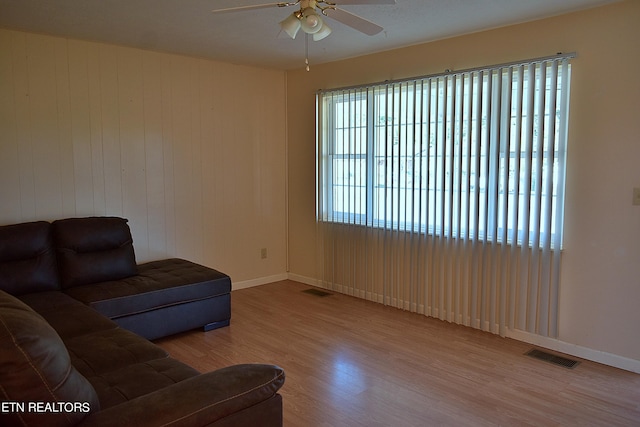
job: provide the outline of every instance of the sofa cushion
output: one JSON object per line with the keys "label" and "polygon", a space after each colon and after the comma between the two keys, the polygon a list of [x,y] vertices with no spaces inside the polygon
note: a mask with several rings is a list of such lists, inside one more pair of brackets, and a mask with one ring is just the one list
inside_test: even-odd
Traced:
{"label": "sofa cushion", "polygon": [[[20,403],[26,406],[22,411],[20,407],[16,411],[0,413],[0,425],[72,425],[80,421],[91,411],[100,410],[98,397],[93,387],[71,364],[69,355],[61,339],[46,321],[25,304],[6,292],[0,291],[0,400]],[[35,402],[51,405],[54,410],[47,411],[45,406],[40,410],[30,411],[28,405]],[[74,403],[82,404],[77,407]]]}
{"label": "sofa cushion", "polygon": [[174,258],[142,264],[138,267],[139,275],[117,281],[113,281],[72,288],[65,291],[71,296],[89,305],[109,318],[114,319],[164,307],[213,297],[230,293],[231,289],[231,280],[227,275],[213,269],[185,260]]}
{"label": "sofa cushion", "polygon": [[21,294],[18,298],[28,305],[48,322],[58,334],[64,342],[71,338],[101,331],[114,329],[118,327],[116,323],[98,313],[93,309],[69,296],[59,291],[53,291],[49,292],[40,292],[22,295]]}
{"label": "sofa cushion", "polygon": [[169,357],[166,351],[160,347],[133,333],[121,328],[109,329],[69,339],[65,343],[74,367],[88,379],[94,376],[121,369],[126,366]]}
{"label": "sofa cushion", "polygon": [[0,289],[14,295],[18,295],[26,293],[59,289],[59,285],[56,266],[56,262],[51,240],[50,226],[48,222],[40,221],[12,225],[0,226],[0,282]]}
{"label": "sofa cushion", "polygon": [[61,286],[67,288],[99,282],[122,279],[137,274],[137,269],[132,238],[126,219],[115,217],[89,217],[87,218],[72,218],[54,221],[52,225],[53,244],[56,250]]}
{"label": "sofa cushion", "polygon": [[[198,371],[193,368],[174,359],[168,358],[157,359],[139,363],[133,363],[118,369],[87,377],[94,387],[100,399],[101,408],[105,409],[165,388],[181,381],[201,375]],[[159,401],[158,409],[163,408]],[[168,408],[172,403],[168,402]]]}

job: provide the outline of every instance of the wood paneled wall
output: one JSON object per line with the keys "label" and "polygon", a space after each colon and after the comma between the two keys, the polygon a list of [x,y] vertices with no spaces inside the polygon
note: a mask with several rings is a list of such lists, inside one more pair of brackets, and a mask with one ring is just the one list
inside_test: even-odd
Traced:
{"label": "wood paneled wall", "polygon": [[[114,215],[129,218],[138,262],[176,255],[223,270],[235,280],[247,280],[284,273],[286,267],[285,128],[285,73],[103,44],[4,30],[0,30],[0,224],[75,216]],[[260,259],[260,248],[267,248],[268,259]]]}

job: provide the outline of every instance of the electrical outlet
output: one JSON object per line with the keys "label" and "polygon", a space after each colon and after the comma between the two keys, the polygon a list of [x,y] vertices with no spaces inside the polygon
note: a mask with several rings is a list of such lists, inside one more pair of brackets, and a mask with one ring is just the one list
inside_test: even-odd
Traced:
{"label": "electrical outlet", "polygon": [[633,199],[632,204],[635,206],[640,206],[640,187],[637,187],[633,189]]}
{"label": "electrical outlet", "polygon": [[266,259],[267,257],[267,248],[262,248],[261,251],[261,259]]}

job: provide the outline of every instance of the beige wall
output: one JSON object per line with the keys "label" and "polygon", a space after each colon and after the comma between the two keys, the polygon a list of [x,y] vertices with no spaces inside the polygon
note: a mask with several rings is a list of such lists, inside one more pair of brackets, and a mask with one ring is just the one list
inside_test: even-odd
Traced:
{"label": "beige wall", "polygon": [[287,73],[287,98],[289,173],[289,218],[290,272],[297,277],[316,278],[315,241],[314,115],[315,117],[315,90],[443,72],[447,69],[462,69],[548,55],[558,52],[577,52],[578,56],[573,62],[567,186],[566,222],[560,298],[560,341],[570,344],[640,362],[640,342],[638,331],[640,324],[640,206],[631,206],[633,187],[640,187],[640,80],[637,76],[640,65],[640,1],[631,0],[603,7],[539,21],[469,35],[324,65],[315,65],[309,73],[301,69]]}
{"label": "beige wall", "polygon": [[[234,283],[284,274],[286,264],[285,131],[285,73],[107,45],[11,31],[0,30],[0,224],[73,216],[104,215],[124,216],[130,220],[138,262],[178,255],[230,273]],[[261,247],[269,250],[265,261],[259,256]]]}

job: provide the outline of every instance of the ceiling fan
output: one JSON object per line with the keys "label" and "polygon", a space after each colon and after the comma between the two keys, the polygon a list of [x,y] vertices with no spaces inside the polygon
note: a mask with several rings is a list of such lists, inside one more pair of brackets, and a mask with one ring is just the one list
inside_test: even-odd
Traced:
{"label": "ceiling fan", "polygon": [[276,6],[281,7],[299,6],[300,7],[280,23],[281,29],[294,39],[301,28],[304,33],[312,36],[314,41],[319,41],[331,34],[332,30],[324,21],[320,15],[334,19],[367,35],[375,35],[382,31],[382,27],[359,16],[339,8],[338,5],[374,5],[395,4],[395,0],[337,0],[333,1],[325,0],[298,0],[293,1],[235,7],[213,10],[212,13],[222,13],[244,11],[268,8]]}

